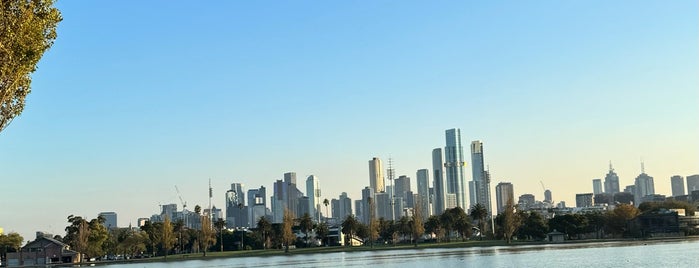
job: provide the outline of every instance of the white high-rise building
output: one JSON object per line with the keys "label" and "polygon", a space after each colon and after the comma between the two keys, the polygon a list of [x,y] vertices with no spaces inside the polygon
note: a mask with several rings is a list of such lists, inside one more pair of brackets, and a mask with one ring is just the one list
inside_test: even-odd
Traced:
{"label": "white high-rise building", "polygon": [[466,199],[465,189],[464,170],[465,164],[463,154],[463,147],[461,141],[460,129],[456,128],[452,129],[446,130],[446,134],[445,161],[447,193],[450,194],[454,194],[456,199],[456,206],[460,207],[465,210],[469,209]]}
{"label": "white high-rise building", "polygon": [[469,183],[470,189],[470,198],[472,206],[478,203],[485,207],[489,216],[492,215],[492,211],[490,191],[490,179],[489,172],[485,170],[483,149],[483,143],[479,141],[472,141],[471,146],[472,174],[473,180]]}
{"label": "white high-rise building", "polygon": [[319,187],[319,182],[317,176],[311,174],[306,181],[306,193],[309,199],[308,206],[309,206],[308,210],[310,215],[318,222],[320,221],[320,209],[321,201],[320,199],[321,195],[321,191]]}
{"label": "white high-rise building", "polygon": [[373,159],[369,161],[369,170],[370,188],[374,190],[375,193],[380,192],[385,192],[385,182],[384,178],[382,162],[378,157],[374,157]]}
{"label": "white high-rise building", "polygon": [[601,179],[593,179],[593,194],[596,195],[601,194],[603,191],[602,187],[602,183]]}

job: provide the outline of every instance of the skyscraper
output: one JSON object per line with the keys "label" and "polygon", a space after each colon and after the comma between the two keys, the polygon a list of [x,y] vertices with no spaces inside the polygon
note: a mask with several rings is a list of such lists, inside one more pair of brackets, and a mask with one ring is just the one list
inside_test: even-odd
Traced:
{"label": "skyscraper", "polygon": [[691,175],[686,177],[687,189],[687,194],[691,194],[694,190],[695,191],[699,190],[699,175]]}
{"label": "skyscraper", "polygon": [[585,193],[583,194],[576,194],[576,207],[581,208],[587,207],[591,207],[594,205],[593,198],[593,193]]}
{"label": "skyscraper", "polygon": [[497,213],[500,214],[505,211],[504,209],[509,199],[513,205],[515,204],[513,187],[512,183],[506,182],[500,182],[496,187],[496,197]]}
{"label": "skyscraper", "polygon": [[369,161],[369,170],[370,188],[377,192],[385,192],[385,182],[383,172],[383,168],[381,160],[377,157],[375,157]]}
{"label": "skyscraper", "polygon": [[444,177],[443,170],[444,166],[442,152],[442,148],[437,148],[432,151],[433,182],[434,195],[433,212],[434,215],[438,215],[445,211],[446,207],[446,193]]}
{"label": "skyscraper", "polygon": [[431,214],[429,202],[429,170],[425,169],[418,170],[416,175],[417,179],[417,186],[418,198],[415,203],[419,203],[419,208],[423,217],[423,219],[427,219]]}
{"label": "skyscraper", "polygon": [[227,228],[246,227],[248,223],[247,216],[247,209],[245,206],[245,194],[243,189],[244,185],[240,183],[231,183],[231,189],[226,192],[226,222]]}
{"label": "skyscraper", "polygon": [[103,224],[105,228],[109,230],[118,228],[117,223],[117,213],[115,212],[103,212],[99,213],[99,216],[103,217],[105,220]]}
{"label": "skyscraper", "polygon": [[320,201],[321,191],[320,191],[318,178],[314,175],[309,175],[306,181],[306,193],[309,199],[308,206],[308,210],[311,217],[316,221],[320,221]]}
{"label": "skyscraper", "polygon": [[247,194],[248,206],[248,227],[256,227],[258,222],[261,217],[267,216],[266,197],[266,189],[264,186],[260,186],[260,188],[256,189],[252,189],[248,190]]}
{"label": "skyscraper", "polygon": [[[377,206],[377,202],[374,191],[370,187],[366,187],[361,191],[362,195],[362,199],[357,201],[361,201],[361,203],[364,208],[361,212],[362,212],[361,218],[363,223],[368,225],[370,221],[372,212],[376,218],[377,209],[376,211]],[[357,216],[360,217],[359,213]]]}
{"label": "skyscraper", "polygon": [[597,195],[603,192],[602,188],[602,184],[601,179],[593,179],[593,194],[596,195]]}
{"label": "skyscraper", "polygon": [[333,218],[337,219],[341,223],[347,216],[352,214],[352,200],[348,196],[346,192],[342,192],[338,199],[334,199],[331,201],[333,208],[332,207],[333,213]]}
{"label": "skyscraper", "polygon": [[612,194],[616,193],[620,191],[619,182],[619,178],[618,176],[614,171],[610,160],[609,168],[609,172],[606,174],[604,184],[604,188],[605,186],[604,192]]}
{"label": "skyscraper", "polygon": [[642,166],[642,172],[635,180],[635,184],[634,205],[639,206],[642,199],[646,196],[655,194],[653,177],[650,176],[644,172],[643,163]]}
{"label": "skyscraper", "polygon": [[552,196],[552,192],[550,190],[546,189],[544,192],[544,202],[546,203],[553,204]]}
{"label": "skyscraper", "polygon": [[671,177],[671,182],[672,196],[681,196],[686,194],[685,191],[685,184],[684,179],[682,176],[676,175]]}
{"label": "skyscraper", "polygon": [[399,197],[403,199],[405,201],[407,197],[406,194],[411,191],[411,187],[410,178],[404,175],[402,175],[398,177],[400,178],[395,179],[394,184],[395,197]]}
{"label": "skyscraper", "polygon": [[471,144],[471,149],[472,171],[473,180],[469,183],[471,205],[480,204],[486,208],[488,212],[488,215],[492,215],[492,208],[490,198],[490,177],[488,173],[485,169],[484,161],[483,146],[482,142],[478,141],[473,141]]}
{"label": "skyscraper", "polygon": [[456,201],[456,206],[460,207],[465,210],[469,209],[466,202],[466,197],[464,189],[465,183],[463,170],[465,164],[463,156],[463,150],[459,128],[446,130],[445,164],[446,174],[447,193],[455,195]]}

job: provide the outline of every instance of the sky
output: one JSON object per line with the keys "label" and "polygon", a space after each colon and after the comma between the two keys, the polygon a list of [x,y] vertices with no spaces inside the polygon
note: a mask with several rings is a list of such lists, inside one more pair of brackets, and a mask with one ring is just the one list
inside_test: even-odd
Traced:
{"label": "sky", "polygon": [[[136,225],[136,219],[159,213],[159,204],[180,203],[175,184],[190,208],[197,204],[207,208],[209,179],[214,190],[213,206],[224,207],[224,193],[234,181],[248,188],[271,187],[286,172],[296,172],[300,185],[311,173],[319,177],[322,198],[335,198],[345,191],[352,198],[361,198],[361,189],[369,185],[368,162],[372,157],[392,158],[396,173],[414,178],[418,169],[431,167],[431,150],[445,146],[445,129],[460,128],[465,152],[473,139],[484,142],[484,158],[491,171],[493,189],[498,182],[513,182],[516,197],[528,192],[543,200],[542,183],[552,191],[554,201],[575,205],[575,194],[592,192],[592,179],[605,177],[611,160],[623,186],[632,184],[644,161],[646,173],[654,177],[656,193],[670,195],[670,176],[699,174],[699,28],[697,1],[590,1],[275,1],[174,2],[170,1],[58,1],[63,17],[54,46],[40,60],[23,114],[0,134],[0,226],[7,232],[18,232],[31,241],[36,230],[63,235],[69,214],[93,218],[103,211],[117,212],[119,226]],[[466,180],[471,180],[470,157],[466,156]]]}

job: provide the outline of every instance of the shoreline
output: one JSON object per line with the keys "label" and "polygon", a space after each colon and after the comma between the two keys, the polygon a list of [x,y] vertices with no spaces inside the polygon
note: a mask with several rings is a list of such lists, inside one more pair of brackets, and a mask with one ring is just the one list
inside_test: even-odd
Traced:
{"label": "shoreline", "polygon": [[[506,249],[511,250],[531,250],[554,247],[561,248],[568,248],[596,244],[612,245],[625,244],[636,244],[641,245],[688,241],[699,241],[699,236],[687,236],[685,237],[670,237],[639,239],[606,239],[570,240],[560,243],[550,243],[546,241],[514,241],[509,245],[503,240],[477,240],[442,242],[438,243],[434,242],[419,244],[416,248],[413,244],[385,245],[346,247],[337,246],[329,247],[296,248],[285,253],[283,249],[274,249],[239,251],[207,252],[206,256],[201,253],[195,253],[172,255],[141,259],[117,260],[111,261],[91,262],[79,264],[57,264],[50,267],[106,266],[113,264],[131,264],[157,262],[177,262],[193,260],[200,260],[230,258],[261,257],[289,256],[346,252],[389,251],[417,249],[470,249],[503,247],[498,250]],[[22,266],[26,268],[35,266]]]}

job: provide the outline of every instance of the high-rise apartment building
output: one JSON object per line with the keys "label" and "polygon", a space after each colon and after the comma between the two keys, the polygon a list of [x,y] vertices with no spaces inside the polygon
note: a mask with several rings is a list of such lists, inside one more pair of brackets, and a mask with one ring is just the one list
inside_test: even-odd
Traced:
{"label": "high-rise apartment building", "polygon": [[533,207],[533,206],[536,202],[535,200],[535,196],[532,194],[522,194],[524,195],[520,195],[518,202],[518,208],[520,209],[527,210]]}
{"label": "high-rise apartment building", "polygon": [[360,200],[363,207],[362,214],[357,214],[357,216],[361,218],[363,224],[369,224],[371,218],[373,213],[374,219],[379,219],[376,217],[377,213],[377,202],[375,194],[377,194],[370,187],[366,187],[361,191],[362,195],[362,199]]}
{"label": "high-rise apartment building", "polygon": [[317,176],[313,175],[309,175],[306,181],[306,194],[309,200],[308,203],[308,208],[309,214],[316,222],[320,222],[320,208],[321,202],[320,198],[321,194],[321,191],[319,187],[319,182]]}
{"label": "high-rise apartment building", "polygon": [[99,213],[99,216],[103,217],[105,220],[103,224],[105,228],[109,230],[118,228],[117,223],[117,213],[115,212],[103,212]]}
{"label": "high-rise apartment building", "polygon": [[463,147],[461,141],[460,129],[457,128],[451,129],[445,131],[446,140],[445,155],[446,182],[447,188],[447,193],[456,195],[456,206],[460,207],[465,210],[469,209],[466,200],[466,195],[464,189],[465,185],[464,174],[464,166],[465,164],[463,154]]}
{"label": "high-rise apartment building", "polygon": [[678,175],[676,175],[671,177],[671,184],[672,196],[676,197],[677,196],[681,196],[686,194],[685,189],[685,182],[683,177]]}
{"label": "high-rise apartment building", "polygon": [[407,193],[411,191],[411,187],[410,178],[404,175],[400,175],[394,182],[394,188],[395,194],[394,192],[395,197],[399,197],[406,201],[407,198]]}
{"label": "high-rise apartment building", "polygon": [[332,215],[338,222],[342,222],[347,216],[352,214],[352,200],[348,196],[346,192],[342,192],[338,199],[332,199],[331,204],[332,202]]}
{"label": "high-rise apartment building", "polygon": [[695,191],[699,190],[699,175],[691,175],[686,177],[687,187],[687,194],[691,194],[694,190]]}
{"label": "high-rise apartment building", "polygon": [[446,192],[444,176],[444,165],[442,152],[442,148],[437,148],[432,151],[433,182],[434,195],[433,202],[433,215],[439,215],[446,210]]}
{"label": "high-rise apartment building", "polygon": [[249,223],[247,217],[247,207],[245,207],[245,194],[243,189],[244,185],[240,183],[231,183],[231,189],[226,192],[226,222],[227,228],[233,228],[248,227]]}
{"label": "high-rise apartment building", "polygon": [[576,207],[581,208],[587,207],[591,207],[594,205],[593,198],[593,193],[585,193],[583,194],[576,194]]}
{"label": "high-rise apartment building", "polygon": [[260,188],[256,189],[249,189],[247,193],[248,220],[248,226],[253,228],[257,226],[257,223],[261,217],[266,217],[267,209],[267,200],[266,189],[264,186],[260,186]]}
{"label": "high-rise apartment building", "polygon": [[546,203],[553,204],[552,193],[550,190],[546,189],[544,192],[544,202]]}
{"label": "high-rise apartment building", "polygon": [[370,188],[377,192],[385,192],[385,182],[384,178],[382,162],[378,157],[374,157],[373,159],[369,161],[369,172]]}
{"label": "high-rise apartment building", "polygon": [[619,178],[618,176],[614,171],[610,160],[609,168],[609,172],[606,174],[604,182],[604,188],[605,186],[604,192],[612,194],[616,193],[620,191],[619,182]]}
{"label": "high-rise apartment building", "polygon": [[634,199],[635,199],[634,206],[639,206],[645,196],[655,194],[653,177],[652,177],[647,174],[642,170],[642,172],[635,180],[635,190]]}
{"label": "high-rise apartment building", "polygon": [[475,205],[476,203],[480,204],[486,208],[488,212],[488,215],[492,215],[492,211],[490,191],[490,179],[489,172],[485,170],[483,149],[483,143],[479,141],[473,141],[471,144],[471,148],[472,172],[473,180],[469,183],[471,206]]}
{"label": "high-rise apartment building", "polygon": [[485,168],[485,164],[483,158],[483,143],[480,141],[473,141],[471,144],[471,168],[473,179],[469,184],[471,207],[477,203],[483,205],[488,211],[488,215],[492,215],[492,211],[493,209],[490,203],[490,174]]}
{"label": "high-rise apartment building", "polygon": [[597,194],[603,193],[602,184],[602,183],[601,179],[593,179],[593,194],[595,195],[599,195]]}
{"label": "high-rise apartment building", "polygon": [[507,204],[508,200],[511,200],[512,204],[515,205],[513,186],[513,184],[508,182],[501,182],[496,185],[496,199],[497,213],[500,214],[505,211],[503,210]]}
{"label": "high-rise apartment building", "polygon": [[418,205],[413,208],[415,209],[419,208],[422,216],[425,220],[431,215],[431,207],[429,201],[429,195],[430,197],[429,188],[429,170],[425,169],[419,169],[416,174],[417,180],[417,187],[418,197],[416,201],[415,201]]}

